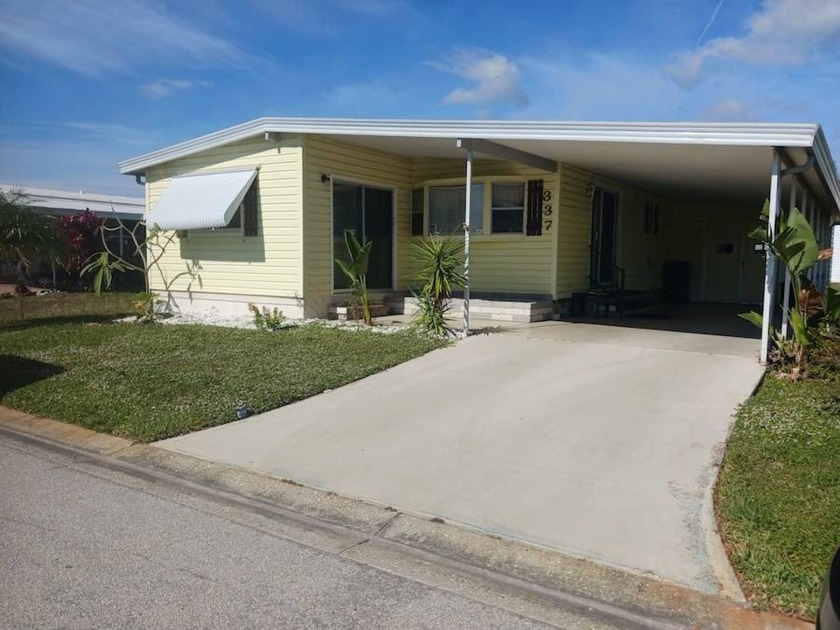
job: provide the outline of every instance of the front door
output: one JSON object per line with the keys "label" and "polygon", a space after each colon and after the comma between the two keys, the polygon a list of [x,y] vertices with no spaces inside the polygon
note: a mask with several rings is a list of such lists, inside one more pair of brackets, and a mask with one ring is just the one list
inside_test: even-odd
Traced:
{"label": "front door", "polygon": [[741,235],[738,230],[738,224],[712,223],[706,226],[706,237],[704,245],[706,249],[705,280],[705,289],[704,300],[710,302],[738,302],[740,297],[741,253],[743,245]]}
{"label": "front door", "polygon": [[367,289],[393,289],[392,273],[393,267],[393,190],[335,181],[333,185],[333,245],[334,289],[341,290],[350,288],[349,281],[335,260],[349,260],[345,240],[345,232],[352,232],[361,243],[373,241],[368,267],[367,280]]}
{"label": "front door", "polygon": [[765,261],[764,251],[755,249],[756,242],[747,236],[754,224],[736,223],[711,223],[706,226],[705,250],[705,289],[704,300],[709,302],[748,303],[760,303],[763,298]]}
{"label": "front door", "polygon": [[617,193],[600,188],[595,188],[593,199],[591,245],[590,274],[590,284],[592,288],[613,284],[614,278],[618,235],[617,225],[618,211],[618,198]]}

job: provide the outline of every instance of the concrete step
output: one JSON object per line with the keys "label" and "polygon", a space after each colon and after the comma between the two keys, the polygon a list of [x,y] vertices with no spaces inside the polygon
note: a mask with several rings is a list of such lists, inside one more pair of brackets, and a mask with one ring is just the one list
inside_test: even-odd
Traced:
{"label": "concrete step", "polygon": [[[537,322],[551,319],[554,309],[554,304],[552,300],[504,300],[470,299],[470,313],[474,318],[495,321],[518,322]],[[389,300],[389,304],[395,313],[414,315],[418,310],[417,299],[412,296],[407,297],[396,297]],[[451,311],[460,311],[463,307],[463,299],[454,297],[450,302]]]}

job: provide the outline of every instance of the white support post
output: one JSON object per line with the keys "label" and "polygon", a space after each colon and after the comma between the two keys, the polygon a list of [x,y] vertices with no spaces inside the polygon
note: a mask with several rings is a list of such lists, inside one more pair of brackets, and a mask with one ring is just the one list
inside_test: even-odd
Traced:
{"label": "white support post", "polygon": [[[828,227],[828,220],[826,217],[828,213],[818,213],[817,218],[816,236],[817,238],[817,249],[823,249],[825,241],[825,232]],[[826,273],[826,265],[824,259],[813,266],[817,271],[817,290],[824,294],[828,284],[828,277]]]}
{"label": "white support post", "polygon": [[[808,222],[812,227],[815,225],[814,204],[814,200],[808,200],[805,211],[803,211]],[[806,276],[809,280],[813,281],[814,277],[814,272],[813,268],[806,270]]]}
{"label": "white support post", "polygon": [[[791,276],[788,268],[784,265],[784,272],[785,276],[784,281],[782,319],[781,333],[783,337],[787,338],[789,325],[788,306],[790,300],[791,282]],[[788,209],[789,217],[796,204],[797,182],[795,176],[791,182],[790,200]]]}
{"label": "white support post", "polygon": [[[775,299],[776,269],[776,258],[771,249],[766,249],[765,286],[763,304],[763,322],[761,338],[760,359],[761,363],[766,364],[769,356],[770,334]],[[772,157],[769,204],[768,229],[768,240],[772,242],[775,238],[777,222],[779,212],[781,192],[780,187],[780,154],[773,149]]]}
{"label": "white support post", "polygon": [[465,202],[464,239],[464,276],[465,280],[463,298],[463,337],[469,336],[470,316],[469,308],[470,296],[470,216],[471,204],[472,170],[473,152],[472,148],[468,148],[466,158],[466,179]]}

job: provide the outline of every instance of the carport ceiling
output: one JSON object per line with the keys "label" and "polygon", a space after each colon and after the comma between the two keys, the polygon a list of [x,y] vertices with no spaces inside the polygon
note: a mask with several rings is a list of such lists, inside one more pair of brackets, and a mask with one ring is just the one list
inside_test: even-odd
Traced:
{"label": "carport ceiling", "polygon": [[[772,153],[769,147],[573,141],[543,140],[507,140],[493,140],[499,144],[588,170],[596,174],[661,195],[681,199],[723,203],[758,202],[768,196]],[[464,159],[465,151],[456,148],[454,138],[407,138],[364,136],[335,136],[334,139],[409,157]],[[478,154],[477,159],[492,158]]]}

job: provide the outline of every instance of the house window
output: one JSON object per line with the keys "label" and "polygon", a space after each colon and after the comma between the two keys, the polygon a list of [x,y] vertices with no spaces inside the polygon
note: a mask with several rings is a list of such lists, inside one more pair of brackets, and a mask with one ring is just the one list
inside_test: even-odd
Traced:
{"label": "house window", "polygon": [[255,179],[244,196],[242,201],[228,223],[224,227],[218,228],[200,229],[194,230],[197,232],[211,232],[227,230],[236,231],[240,232],[243,236],[257,236],[259,232],[259,197],[258,180]]}
{"label": "house window", "polygon": [[491,217],[491,233],[523,233],[524,229],[525,195],[525,188],[523,183],[493,183],[492,188]]}
{"label": "house window", "polygon": [[[466,186],[434,186],[429,188],[429,233],[450,234],[460,229],[464,222],[464,210],[466,202]],[[470,215],[470,231],[474,234],[483,234],[483,228],[484,184],[473,184],[471,188]]]}
{"label": "house window", "polygon": [[425,194],[424,188],[418,188],[413,190],[412,201],[412,219],[411,232],[412,236],[422,236],[424,228],[424,216]]}
{"label": "house window", "polygon": [[255,179],[245,196],[242,203],[237,211],[241,218],[243,232],[244,236],[257,236],[259,231],[259,199],[258,180]]}

